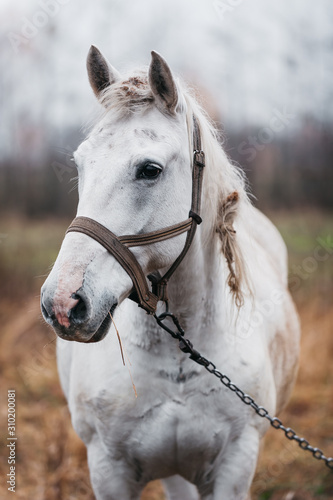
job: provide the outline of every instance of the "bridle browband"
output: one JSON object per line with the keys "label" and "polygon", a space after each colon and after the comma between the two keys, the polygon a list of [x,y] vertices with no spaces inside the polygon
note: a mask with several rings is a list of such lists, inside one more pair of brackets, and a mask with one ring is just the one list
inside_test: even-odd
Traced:
{"label": "bridle browband", "polygon": [[[188,219],[177,224],[155,231],[143,234],[133,235],[117,236],[101,224],[91,218],[82,216],[76,217],[68,228],[66,233],[71,232],[80,232],[94,239],[104,247],[119,263],[131,278],[134,288],[129,298],[136,302],[150,314],[155,313],[158,301],[168,302],[167,285],[169,280],[184,258],[188,251],[194,238],[197,227],[202,221],[200,216],[203,170],[205,163],[205,155],[201,148],[201,139],[199,127],[196,119],[193,115],[193,149],[192,188],[192,201]],[[184,233],[188,232],[184,247],[181,253],[166,273],[162,277],[158,271],[148,276],[152,284],[152,291],[150,291],[145,275],[139,263],[129,247],[146,245],[166,240]]]}

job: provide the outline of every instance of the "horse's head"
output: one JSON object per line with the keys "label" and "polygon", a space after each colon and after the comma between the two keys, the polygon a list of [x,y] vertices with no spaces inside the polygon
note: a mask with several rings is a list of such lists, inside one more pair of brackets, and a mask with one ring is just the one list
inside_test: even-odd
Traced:
{"label": "horse's head", "polygon": [[[91,218],[102,224],[116,235],[147,233],[180,222],[187,218],[191,202],[192,181],[190,145],[185,101],[166,62],[154,51],[148,72],[124,78],[108,63],[96,48],[91,47],[87,61],[89,79],[94,92],[103,106],[104,111],[101,119],[74,155],[78,171],[79,202],[77,215]],[[110,324],[109,311],[128,296],[133,285],[129,276],[117,261],[98,243],[84,234],[70,232],[66,235],[54,266],[42,289],[42,310],[45,318],[55,329],[58,335],[65,339],[86,342],[99,340],[104,337]],[[151,245],[133,248],[132,251],[146,275],[172,264],[184,247],[185,234]]]}

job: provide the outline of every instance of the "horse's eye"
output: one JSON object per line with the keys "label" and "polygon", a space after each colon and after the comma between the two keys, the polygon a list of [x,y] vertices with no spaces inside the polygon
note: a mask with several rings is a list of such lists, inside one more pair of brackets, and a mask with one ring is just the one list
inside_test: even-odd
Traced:
{"label": "horse's eye", "polygon": [[152,180],[157,178],[163,169],[158,165],[149,163],[148,163],[144,165],[140,168],[140,169],[138,177],[142,179],[148,179]]}

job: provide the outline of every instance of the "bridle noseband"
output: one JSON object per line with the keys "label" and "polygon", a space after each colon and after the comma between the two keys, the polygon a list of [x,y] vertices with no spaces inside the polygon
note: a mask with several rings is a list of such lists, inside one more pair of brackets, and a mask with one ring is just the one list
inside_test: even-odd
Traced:
{"label": "bridle noseband", "polygon": [[[133,290],[129,298],[136,302],[150,314],[155,313],[158,301],[168,302],[167,285],[169,280],[184,258],[188,251],[194,238],[197,226],[202,222],[200,214],[203,171],[205,164],[205,156],[201,148],[201,139],[199,127],[196,119],[193,115],[193,145],[194,149],[193,156],[192,181],[192,201],[188,219],[180,223],[155,231],[143,234],[133,235],[117,236],[100,223],[88,217],[77,216],[68,228],[66,233],[71,232],[81,232],[94,239],[104,247],[121,265],[131,278],[134,286]],[[130,247],[146,245],[166,240],[184,233],[187,232],[186,242],[181,253],[166,273],[162,277],[158,271],[148,276],[152,284],[152,291],[150,291],[145,275],[139,263],[129,248]]]}

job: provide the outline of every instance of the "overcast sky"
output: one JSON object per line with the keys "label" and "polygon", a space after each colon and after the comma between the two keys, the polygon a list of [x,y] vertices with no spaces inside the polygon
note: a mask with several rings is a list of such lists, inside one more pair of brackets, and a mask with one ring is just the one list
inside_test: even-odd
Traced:
{"label": "overcast sky", "polygon": [[89,47],[92,43],[98,46],[114,66],[121,70],[130,65],[149,64],[151,49],[157,50],[165,57],[175,72],[202,88],[209,101],[217,107],[219,118],[229,127],[243,127],[250,124],[266,125],[277,111],[293,117],[295,126],[307,113],[322,121],[331,121],[333,117],[333,2],[329,0],[229,0],[135,0],[102,0],[84,3],[77,0],[2,0],[0,4],[0,46],[0,156],[10,154],[17,130],[22,124],[46,127],[52,126],[63,131],[70,127],[79,127],[88,120],[96,104],[86,78],[85,60]]}

